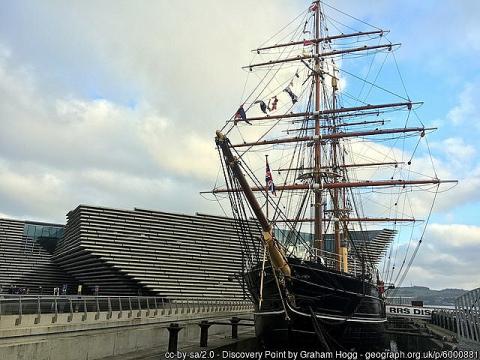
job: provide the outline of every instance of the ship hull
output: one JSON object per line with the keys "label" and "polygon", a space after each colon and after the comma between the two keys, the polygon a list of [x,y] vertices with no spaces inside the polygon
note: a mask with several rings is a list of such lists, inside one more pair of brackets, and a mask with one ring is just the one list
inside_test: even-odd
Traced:
{"label": "ship hull", "polygon": [[289,259],[292,275],[291,279],[283,279],[274,276],[271,267],[265,266],[262,295],[260,300],[261,276],[261,265],[256,266],[246,274],[246,283],[255,305],[256,336],[268,343],[279,342],[293,344],[306,343],[337,349],[376,350],[385,348],[384,324],[386,320],[385,315],[384,304],[375,286],[369,282],[350,275],[341,273],[314,262],[303,262],[296,259]]}

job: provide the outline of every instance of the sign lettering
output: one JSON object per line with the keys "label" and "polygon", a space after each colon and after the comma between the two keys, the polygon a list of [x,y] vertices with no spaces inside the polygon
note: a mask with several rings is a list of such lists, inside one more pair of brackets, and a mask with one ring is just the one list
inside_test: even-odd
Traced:
{"label": "sign lettering", "polygon": [[432,315],[432,309],[420,307],[407,306],[401,305],[386,305],[386,313],[387,317],[410,317],[419,318],[430,319]]}

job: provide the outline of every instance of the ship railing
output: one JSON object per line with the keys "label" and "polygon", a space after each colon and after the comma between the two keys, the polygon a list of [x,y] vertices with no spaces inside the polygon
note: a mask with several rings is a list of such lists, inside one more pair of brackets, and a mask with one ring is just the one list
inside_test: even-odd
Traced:
{"label": "ship railing", "polygon": [[[389,296],[387,291],[386,302],[387,304],[392,305],[406,305],[410,306],[411,305],[411,301],[415,298],[414,297],[400,296]],[[384,285],[387,287],[387,284]]]}
{"label": "ship railing", "polygon": [[455,302],[456,323],[457,327],[457,334],[459,337],[461,342],[465,342],[467,346],[471,345],[476,348],[480,347],[480,288],[477,288],[466,293],[457,298]]}
{"label": "ship railing", "polygon": [[[310,254],[306,254],[306,257],[310,255],[309,260],[313,261],[320,262],[326,266],[333,269],[342,268],[342,262],[339,258],[339,255],[333,252],[328,251],[314,248]],[[363,271],[373,279],[376,270],[368,268],[362,268],[361,263],[358,259],[354,254],[349,254],[347,258],[348,262],[348,271],[349,273],[357,276],[362,275]]]}
{"label": "ship railing", "polygon": [[106,315],[107,321],[115,314],[117,318],[148,317],[152,316],[206,313],[235,312],[247,312],[253,309],[252,303],[246,300],[201,298],[173,298],[153,296],[98,296],[76,295],[14,295],[0,294],[0,317],[11,315],[18,316],[14,324],[19,325],[22,321],[22,315],[36,315],[35,324],[39,322],[42,314],[52,314],[52,322],[56,322],[56,318],[61,314],[69,314],[68,321],[72,319],[75,313],[83,313],[82,320],[86,319],[88,314],[94,314],[95,320],[99,319],[101,313]]}
{"label": "ship railing", "polygon": [[311,253],[310,254],[306,254],[306,256],[310,256],[308,260],[313,261],[319,262],[326,266],[330,268],[336,268],[337,266],[340,262],[336,253],[331,252],[321,249],[319,249],[313,248]]}

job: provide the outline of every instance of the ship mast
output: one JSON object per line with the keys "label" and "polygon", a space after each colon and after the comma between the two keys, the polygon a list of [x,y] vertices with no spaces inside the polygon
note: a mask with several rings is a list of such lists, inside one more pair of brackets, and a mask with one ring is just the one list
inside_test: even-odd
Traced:
{"label": "ship mast", "polygon": [[[336,188],[333,191],[333,201],[334,233],[335,253],[337,258],[335,262],[337,270],[346,272],[348,271],[347,256],[347,249],[342,243],[340,227],[340,219],[342,216],[340,208],[340,194],[339,196],[340,189]],[[339,165],[337,153],[339,145],[339,141],[338,138],[334,138],[331,143],[332,149],[332,168],[335,173],[339,170]],[[336,106],[336,93],[338,86],[335,70],[335,67],[332,72],[333,73],[332,80],[332,108],[335,112]],[[337,122],[335,113],[332,114],[332,133],[337,133]],[[333,176],[334,182],[337,182],[338,176]],[[342,208],[346,210],[346,204],[342,204]]]}
{"label": "ship mast", "polygon": [[[316,139],[314,147],[314,183],[320,185],[322,182],[320,170],[322,166],[321,162],[322,152],[322,148],[321,141],[319,140],[321,131],[320,122],[321,96],[321,70],[319,53],[320,55],[320,42],[316,42],[314,47],[315,61],[314,73],[315,95],[315,137]],[[319,186],[314,192],[314,248],[320,251],[323,249],[323,196],[321,186]],[[319,1],[315,1],[315,38],[320,39],[320,5]]]}
{"label": "ship mast", "polygon": [[[353,126],[379,124],[384,126],[385,120],[347,121],[351,119],[373,115],[394,110],[410,110],[422,103],[409,101],[374,104],[364,103],[356,106],[344,107],[338,101],[338,77],[333,58],[342,55],[365,52],[390,50],[400,44],[381,44],[373,46],[333,49],[327,45],[331,40],[372,35],[383,36],[384,30],[329,36],[322,31],[322,11],[320,1],[315,0],[309,9],[313,14],[313,30],[314,38],[302,41],[294,41],[255,49],[256,53],[266,50],[301,45],[308,46],[312,45],[312,53],[293,56],[247,65],[244,69],[270,68],[287,63],[301,62],[309,70],[308,75],[312,80],[313,93],[310,93],[308,109],[303,112],[273,113],[260,116],[247,117],[244,110],[240,116],[246,124],[254,126],[256,122],[265,123],[274,122],[274,126],[280,122],[303,123],[301,127],[286,130],[287,134],[299,131],[298,135],[293,137],[265,138],[266,132],[256,139],[232,144],[225,134],[218,132],[216,137],[217,145],[222,154],[228,177],[236,179],[236,186],[224,188],[215,188],[210,192],[214,194],[243,192],[245,197],[262,228],[263,238],[273,266],[282,272],[288,278],[291,274],[285,253],[273,236],[272,226],[276,223],[296,224],[306,222],[313,223],[314,236],[313,247],[316,254],[324,255],[324,244],[326,229],[334,239],[334,262],[336,270],[348,272],[348,256],[346,243],[349,223],[378,222],[409,222],[422,221],[414,218],[390,217],[366,217],[360,214],[350,214],[351,210],[347,201],[347,191],[356,188],[379,188],[415,186],[457,182],[453,180],[441,180],[436,177],[423,179],[357,180],[350,180],[346,174],[346,168],[357,167],[393,165],[397,167],[399,162],[346,163],[342,143],[343,139],[398,134],[417,133],[422,137],[429,131],[436,128],[414,127],[357,130],[349,129]],[[301,214],[303,203],[293,219],[284,214],[280,217],[274,215],[272,225],[258,203],[255,193],[260,192],[266,193],[267,209],[269,200],[268,189],[257,182],[251,186],[248,182],[240,164],[243,155],[254,147],[306,143],[311,149],[312,158],[307,167],[302,163],[292,167],[293,163],[286,168],[277,171],[301,171],[301,175],[292,182],[275,186],[276,190],[294,193],[313,191],[313,208],[314,216],[307,217]],[[233,127],[237,125],[238,120],[237,115],[226,122]],[[326,76],[331,77],[331,91],[325,82]],[[325,62],[332,58],[332,64]],[[253,180],[255,175],[247,175]],[[234,156],[232,150],[237,154],[238,158]],[[343,127],[350,128],[343,132]],[[313,101],[313,109],[309,108]],[[311,200],[312,194],[307,194]]]}

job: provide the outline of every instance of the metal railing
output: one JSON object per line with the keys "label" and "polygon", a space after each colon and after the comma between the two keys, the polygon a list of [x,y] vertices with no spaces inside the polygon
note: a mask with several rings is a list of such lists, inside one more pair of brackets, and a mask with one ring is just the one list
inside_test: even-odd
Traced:
{"label": "metal railing", "polygon": [[408,296],[391,296],[390,297],[389,292],[387,292],[386,299],[386,303],[390,305],[406,305],[410,306],[411,305],[411,301],[415,298],[414,297]]}
{"label": "metal railing", "polygon": [[318,261],[322,263],[324,265],[330,268],[337,268],[338,264],[341,264],[341,261],[339,259],[339,255],[335,253],[327,251],[322,249],[312,248],[313,253],[307,253],[305,259],[307,259],[313,261]]}
{"label": "metal railing", "polygon": [[[339,267],[342,268],[343,264],[342,258],[336,253],[321,249],[311,248],[312,252],[305,253],[303,259],[313,261],[318,261],[327,267],[335,269]],[[361,262],[358,258],[354,253],[349,253],[347,256],[348,268],[348,272],[356,276],[362,275],[362,271],[372,278],[375,278],[376,270],[372,267],[367,264],[363,270],[362,267]]]}
{"label": "metal railing", "polygon": [[480,287],[464,294],[456,299],[455,304],[456,318],[458,333],[459,337],[475,343],[480,347]]}
{"label": "metal railing", "polygon": [[457,328],[456,311],[453,309],[446,309],[438,308],[433,311],[431,321],[432,324],[439,326],[443,328],[452,332],[457,333]]}
{"label": "metal railing", "polygon": [[216,312],[246,311],[253,308],[251,302],[243,300],[222,300],[194,298],[186,299],[171,299],[162,297],[140,296],[87,296],[65,295],[54,296],[16,295],[0,295],[0,316],[17,315],[16,325],[21,324],[22,316],[36,314],[35,324],[39,323],[41,315],[52,314],[52,322],[56,322],[58,314],[69,314],[67,321],[72,321],[73,315],[77,313],[82,313],[82,320],[87,320],[87,313],[94,313],[97,321],[100,317],[100,313],[106,313],[106,319],[111,319],[115,311],[117,318],[128,317],[126,318],[137,317],[148,316],[203,313]]}

